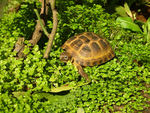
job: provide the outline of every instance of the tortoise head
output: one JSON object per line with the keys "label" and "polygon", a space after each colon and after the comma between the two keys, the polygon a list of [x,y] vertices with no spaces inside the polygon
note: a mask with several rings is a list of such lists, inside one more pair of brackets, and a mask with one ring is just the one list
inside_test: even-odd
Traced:
{"label": "tortoise head", "polygon": [[62,54],[61,52],[60,59],[60,60],[66,63],[67,61],[71,60],[71,57],[69,53],[65,52],[63,52]]}

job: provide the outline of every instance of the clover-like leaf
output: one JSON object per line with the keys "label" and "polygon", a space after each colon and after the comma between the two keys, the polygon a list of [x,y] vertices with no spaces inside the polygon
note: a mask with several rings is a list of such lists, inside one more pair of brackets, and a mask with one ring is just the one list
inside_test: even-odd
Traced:
{"label": "clover-like leaf", "polygon": [[85,113],[83,108],[78,108],[77,113]]}

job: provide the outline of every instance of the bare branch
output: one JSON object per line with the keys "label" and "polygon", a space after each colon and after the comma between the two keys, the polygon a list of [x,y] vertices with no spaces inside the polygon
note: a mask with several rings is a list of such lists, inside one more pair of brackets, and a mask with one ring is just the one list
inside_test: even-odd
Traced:
{"label": "bare branch", "polygon": [[[33,44],[31,45],[33,46],[37,44],[37,43],[40,39],[43,33],[43,30],[40,24],[40,22],[41,21],[37,20],[37,25],[36,23],[35,29],[32,36],[31,40],[29,40],[29,43]],[[45,26],[46,20],[48,13],[48,0],[41,0],[42,4],[40,15],[42,25]],[[25,44],[23,43],[20,44],[22,45],[16,46],[14,47],[14,51],[18,52],[17,53],[17,56],[15,57],[20,58],[25,58],[26,56],[26,54],[25,56],[23,52],[24,50]],[[19,43],[17,42],[20,41],[20,39],[17,39],[19,40],[15,43]]]}
{"label": "bare branch", "polygon": [[[40,24],[40,20],[37,20],[37,25],[36,23],[35,31],[33,33],[32,38],[29,42],[34,46],[36,43],[37,45],[37,43],[40,39],[42,35],[43,31],[43,30]],[[41,22],[43,26],[45,26],[46,20],[46,18],[48,14],[48,7],[47,3],[48,5],[48,0],[41,0],[42,2],[42,6],[40,14]]]}
{"label": "bare branch", "polygon": [[55,8],[55,0],[49,0],[50,4],[51,4],[51,8],[53,16],[53,26],[50,36],[49,34],[49,39],[48,44],[46,50],[44,54],[44,58],[48,58],[49,53],[51,50],[53,42],[56,32],[58,23],[57,14],[57,10]]}
{"label": "bare branch", "polygon": [[[33,32],[32,39],[28,41],[30,42],[28,43],[31,43],[33,47],[38,41],[39,41],[42,35],[42,34],[44,30],[45,35],[49,38],[48,44],[46,50],[44,54],[44,58],[48,58],[49,54],[49,53],[51,50],[54,38],[56,33],[58,21],[57,16],[57,10],[55,8],[55,0],[41,0],[42,4],[42,6],[41,10],[40,15],[39,15],[37,10],[36,9],[34,10],[38,18],[37,23],[35,27],[35,31]],[[46,18],[48,14],[48,3],[50,3],[53,17],[53,27],[51,33],[48,33],[44,26],[45,26],[46,20]],[[23,54],[24,46],[26,44],[24,44],[19,47],[23,47],[19,51],[17,51],[20,56],[19,58],[27,56],[25,55],[21,55]]]}

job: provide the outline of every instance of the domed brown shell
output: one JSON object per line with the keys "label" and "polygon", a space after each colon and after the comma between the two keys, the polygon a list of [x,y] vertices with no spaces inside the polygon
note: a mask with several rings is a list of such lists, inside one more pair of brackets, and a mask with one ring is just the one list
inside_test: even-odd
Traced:
{"label": "domed brown shell", "polygon": [[62,47],[62,49],[63,49],[71,55],[73,61],[81,65],[82,66],[90,66],[99,65],[108,61],[112,59],[115,55],[109,43],[104,39],[94,33],[90,32],[84,32],[84,33],[76,35],[77,36],[72,37],[66,41]]}

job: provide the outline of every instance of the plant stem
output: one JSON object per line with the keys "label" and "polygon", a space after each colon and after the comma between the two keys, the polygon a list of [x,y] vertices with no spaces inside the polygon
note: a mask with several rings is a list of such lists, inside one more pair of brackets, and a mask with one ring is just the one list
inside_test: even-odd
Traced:
{"label": "plant stem", "polygon": [[42,28],[46,36],[49,37],[49,34],[42,23],[40,16],[37,10],[38,9],[34,9],[35,12],[39,21]]}

